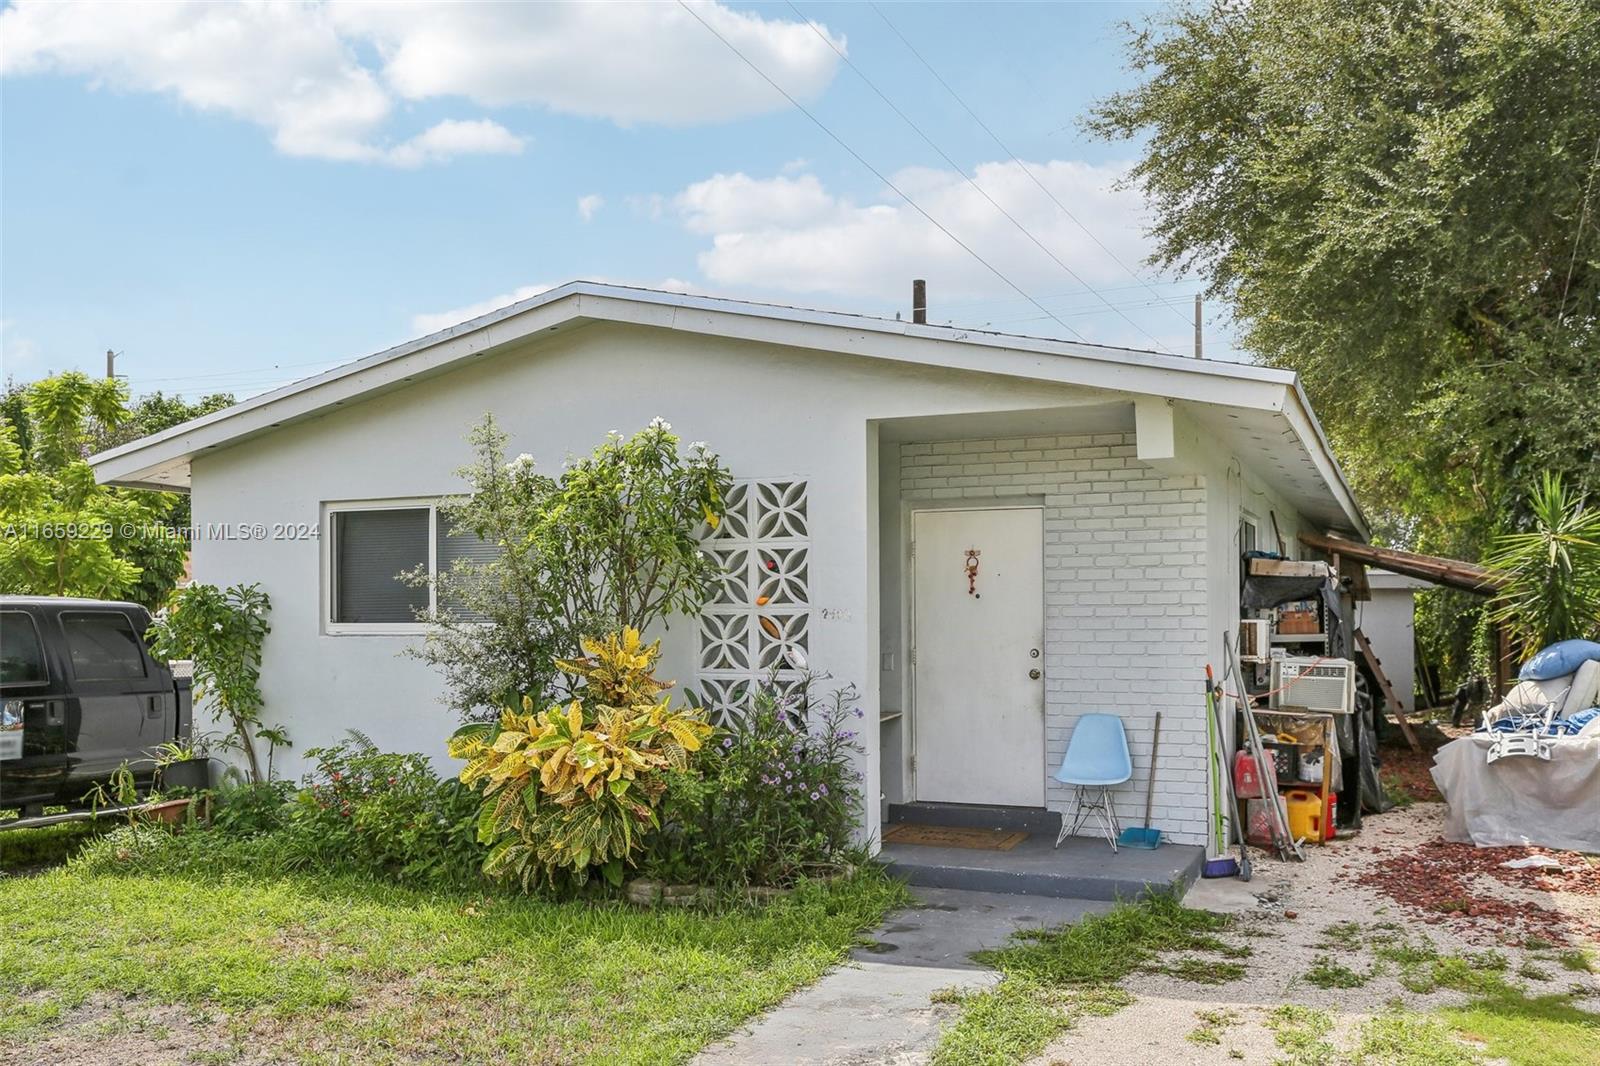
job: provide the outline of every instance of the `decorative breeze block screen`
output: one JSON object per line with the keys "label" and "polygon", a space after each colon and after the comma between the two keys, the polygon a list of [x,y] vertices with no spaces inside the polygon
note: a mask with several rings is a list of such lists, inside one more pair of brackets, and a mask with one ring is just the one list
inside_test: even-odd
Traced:
{"label": "decorative breeze block screen", "polygon": [[724,724],[741,709],[755,688],[774,674],[779,684],[796,680],[809,656],[809,526],[807,484],[804,480],[736,481],[728,493],[725,513],[718,529],[703,532],[704,549],[726,575],[699,618],[698,687],[714,721]]}

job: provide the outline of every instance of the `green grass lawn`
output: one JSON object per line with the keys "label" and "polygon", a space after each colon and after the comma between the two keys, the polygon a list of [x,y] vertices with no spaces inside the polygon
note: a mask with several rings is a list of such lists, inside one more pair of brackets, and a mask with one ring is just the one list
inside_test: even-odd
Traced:
{"label": "green grass lawn", "polygon": [[859,933],[904,899],[904,889],[871,870],[834,886],[813,885],[763,909],[738,907],[715,912],[643,911],[613,902],[549,902],[470,889],[419,891],[351,877],[259,875],[226,863],[213,870],[106,870],[102,861],[0,880],[0,1060],[13,1059],[30,1040],[97,1041],[112,1027],[138,1029],[141,1009],[159,1014],[169,1029],[175,1004],[203,1059],[221,1062],[265,1046],[290,1060],[364,1063],[441,1059],[477,1061],[651,1063],[680,1061],[839,962]]}

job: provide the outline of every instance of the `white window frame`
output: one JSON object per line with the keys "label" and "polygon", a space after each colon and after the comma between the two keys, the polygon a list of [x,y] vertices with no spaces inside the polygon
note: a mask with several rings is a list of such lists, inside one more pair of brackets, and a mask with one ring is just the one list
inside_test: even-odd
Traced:
{"label": "white window frame", "polygon": [[[339,513],[381,510],[413,510],[426,508],[428,512],[427,564],[429,576],[437,576],[437,536],[440,501],[448,497],[432,496],[329,502],[322,503],[322,528],[327,533],[322,539],[322,565],[320,607],[323,631],[327,635],[422,635],[436,628],[432,623],[415,621],[402,623],[343,623],[334,621],[335,577],[335,515]],[[428,586],[428,614],[433,617],[437,610],[437,591],[431,580]]]}

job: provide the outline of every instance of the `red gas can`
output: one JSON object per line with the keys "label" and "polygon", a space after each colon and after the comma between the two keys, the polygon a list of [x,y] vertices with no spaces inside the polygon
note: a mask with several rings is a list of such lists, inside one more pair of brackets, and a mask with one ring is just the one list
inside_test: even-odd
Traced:
{"label": "red gas can", "polygon": [[1336,836],[1336,815],[1337,793],[1330,791],[1327,795],[1325,817],[1323,825],[1323,841],[1330,840]]}
{"label": "red gas can", "polygon": [[1262,797],[1262,762],[1260,757],[1252,755],[1245,749],[1241,749],[1236,754],[1233,767],[1234,791],[1236,797],[1240,799],[1250,799]]}

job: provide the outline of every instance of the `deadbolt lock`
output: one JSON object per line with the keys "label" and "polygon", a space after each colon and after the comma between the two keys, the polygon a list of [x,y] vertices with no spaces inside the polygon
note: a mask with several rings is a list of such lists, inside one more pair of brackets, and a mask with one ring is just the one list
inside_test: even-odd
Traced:
{"label": "deadbolt lock", "polygon": [[1042,676],[1040,671],[1037,667],[1030,670],[1028,675],[1031,680],[1038,680]]}

